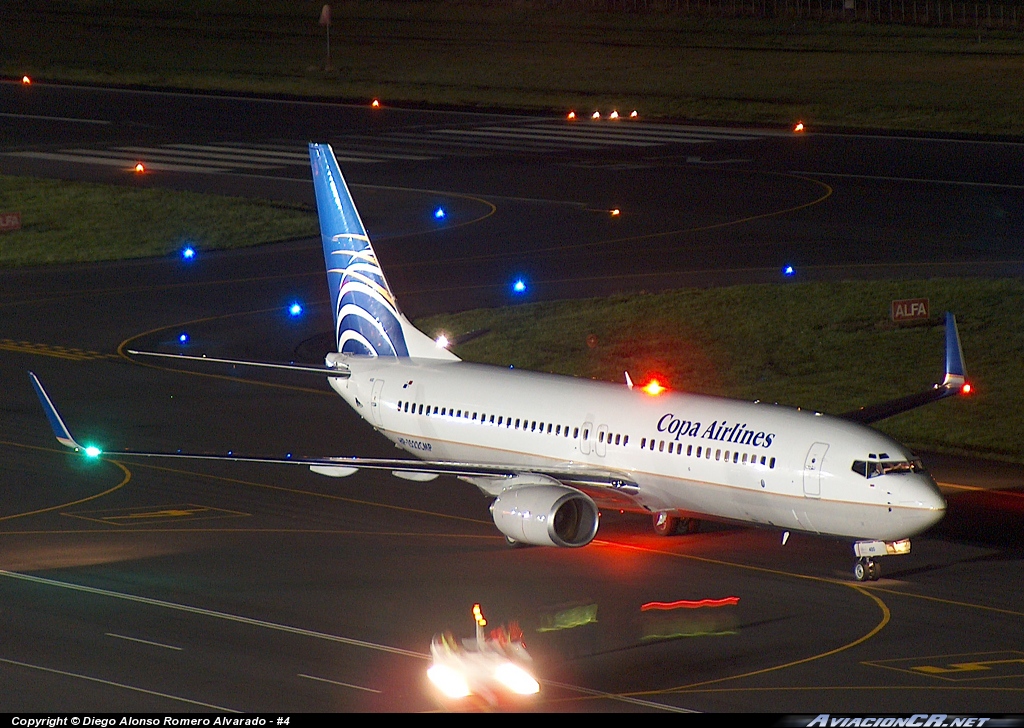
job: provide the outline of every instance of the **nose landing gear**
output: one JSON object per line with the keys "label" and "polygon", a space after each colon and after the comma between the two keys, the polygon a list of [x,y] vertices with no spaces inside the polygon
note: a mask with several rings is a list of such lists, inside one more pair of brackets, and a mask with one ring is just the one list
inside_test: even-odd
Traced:
{"label": "nose landing gear", "polygon": [[881,572],[880,565],[875,562],[874,559],[866,557],[859,558],[854,567],[854,575],[856,580],[861,582],[868,581],[876,581],[880,578]]}

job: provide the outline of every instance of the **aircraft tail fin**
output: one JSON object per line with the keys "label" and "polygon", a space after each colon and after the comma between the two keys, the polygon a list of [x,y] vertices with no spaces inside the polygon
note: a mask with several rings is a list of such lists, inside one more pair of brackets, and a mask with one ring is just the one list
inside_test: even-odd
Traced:
{"label": "aircraft tail fin", "polygon": [[383,273],[330,145],[310,143],[309,150],[335,327],[337,352],[373,356],[411,357],[458,361],[456,356],[421,332],[399,311],[396,301]]}
{"label": "aircraft tail fin", "polygon": [[963,387],[967,380],[967,374],[962,349],[954,315],[950,312],[946,312],[945,317],[946,349],[946,367],[945,376],[942,386],[954,388]]}

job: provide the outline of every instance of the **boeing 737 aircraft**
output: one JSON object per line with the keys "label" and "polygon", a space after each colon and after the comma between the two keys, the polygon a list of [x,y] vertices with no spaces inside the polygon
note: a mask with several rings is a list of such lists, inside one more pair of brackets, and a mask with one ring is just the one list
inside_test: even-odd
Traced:
{"label": "boeing 737 aircraft", "polygon": [[[350,457],[294,458],[119,451],[110,455],[209,459],[301,464],[322,475],[344,477],[362,469],[383,469],[410,480],[430,480],[442,474],[461,477],[493,499],[490,509],[495,525],[512,544],[584,547],[598,531],[600,506],[652,514],[656,531],[666,536],[684,529],[698,516],[840,538],[853,542],[858,581],[880,577],[876,557],[909,552],[909,539],[942,519],[946,502],[918,459],[896,442],[866,424],[969,389],[955,320],[947,313],[945,380],[925,392],[838,416],[774,405],[678,392],[654,392],[619,384],[467,363],[414,327],[398,308],[329,145],[311,144],[309,148],[334,318],[337,352],[328,354],[324,366],[254,362],[152,353],[147,355],[304,371],[323,378],[364,420],[417,460]],[[30,377],[60,443],[93,456],[101,454],[76,442],[35,375]]]}

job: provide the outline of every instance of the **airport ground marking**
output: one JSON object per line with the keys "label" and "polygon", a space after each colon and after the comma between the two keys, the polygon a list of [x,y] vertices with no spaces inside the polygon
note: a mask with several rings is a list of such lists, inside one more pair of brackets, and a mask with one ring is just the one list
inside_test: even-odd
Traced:
{"label": "airport ground marking", "polygon": [[[123,340],[117,347],[117,355],[127,362],[152,369],[218,380],[244,383],[256,386],[294,391],[318,395],[329,396],[334,395],[333,391],[288,385],[240,377],[235,377],[213,373],[192,371],[168,366],[139,361],[126,353],[126,349],[134,340],[167,330],[174,329],[217,320],[280,311],[280,307],[270,308],[224,314],[191,320],[154,328],[131,336]],[[329,376],[325,372],[324,379]]]}
{"label": "airport ground marking", "polygon": [[160,643],[144,639],[127,636],[114,633],[105,633],[105,636],[144,644],[178,651],[183,651],[182,647]]}
{"label": "airport ground marking", "polygon": [[[551,686],[569,691],[583,694],[586,699],[606,699],[638,706],[660,710],[668,712],[692,714],[700,712],[695,710],[642,699],[629,694],[616,694],[549,680],[540,680],[543,685]],[[548,704],[576,702],[581,698],[550,699],[542,702]]]}
{"label": "airport ground marking", "polygon": [[988,488],[981,486],[973,486],[943,482],[935,483],[941,488],[971,492],[977,492],[990,493],[994,495],[1018,498],[1024,498],[1024,492],[1008,489],[1005,487],[998,487]]}
{"label": "airport ground marking", "polygon": [[134,466],[176,474],[193,476],[235,484],[264,489],[320,498],[361,505],[441,518],[483,525],[490,525],[491,521],[458,516],[412,508],[358,499],[313,491],[304,490],[209,474],[154,465],[136,463]]}
{"label": "airport ground marking", "polygon": [[[121,463],[103,458],[103,462],[109,462],[123,471],[124,476],[118,484],[102,492],[73,501],[31,511],[4,516],[0,516],[0,522],[55,511],[97,499],[120,489],[130,481],[132,476],[131,471]],[[3,441],[0,444],[32,449],[51,450],[47,448],[41,448]]]}
{"label": "airport ground marking", "polygon": [[4,658],[0,658],[1,663],[79,679],[158,697],[201,707],[232,713],[238,713],[242,711],[186,698],[113,681],[86,675]]}
{"label": "airport ground marking", "polygon": [[76,361],[83,361],[109,359],[117,359],[116,355],[68,347],[7,339],[0,339],[0,350],[10,351],[20,353],[66,359]]}
{"label": "airport ground marking", "polygon": [[658,690],[629,692],[624,694],[629,696],[659,694],[671,692],[684,692],[692,688],[733,680],[745,678],[785,669],[831,656],[855,647],[871,639],[885,628],[891,619],[891,612],[883,600],[860,585],[827,578],[789,572],[688,554],[684,554],[630,544],[622,544],[611,542],[599,542],[605,544],[641,552],[668,556],[778,576],[788,577],[830,585],[850,588],[875,602],[882,614],[880,621],[868,632],[849,642],[827,651],[782,664],[734,675]]}
{"label": "airport ground marking", "polygon": [[265,534],[288,535],[319,535],[396,538],[437,538],[463,540],[487,540],[504,542],[504,536],[448,533],[379,531],[335,529],[267,528],[131,528],[114,530],[82,529],[0,531],[0,537],[6,536],[73,535],[87,535],[174,534]]}
{"label": "airport ground marking", "polygon": [[0,113],[0,117],[7,118],[14,118],[38,120],[89,124],[98,125],[110,125],[112,122],[108,120],[98,119],[67,117],[41,115],[8,113]]}
{"label": "airport ground marking", "polygon": [[391,646],[263,620],[147,597],[93,587],[15,572],[0,569],[0,576],[29,582],[45,586],[53,587],[132,602],[246,625],[301,636],[392,654],[424,660],[431,659],[428,654]]}
{"label": "airport ground marking", "polygon": [[[834,193],[833,187],[819,180],[786,173],[768,173],[758,172],[758,174],[778,174],[779,176],[790,177],[817,185],[824,188],[824,193],[808,202],[778,210],[710,224],[673,230],[587,242],[549,246],[523,251],[533,258],[542,255],[581,249],[615,245],[623,243],[646,241],[666,237],[710,231],[792,213],[822,203]],[[508,253],[453,257],[446,259],[448,263],[455,262],[463,263],[508,258]],[[397,268],[406,269],[437,264],[437,260],[426,260],[411,263],[397,264]]]}
{"label": "airport ground marking", "polygon": [[305,674],[298,674],[298,677],[320,682],[327,683],[353,689],[363,691],[379,694],[382,694],[381,690],[371,688],[343,682]]}
{"label": "airport ground marking", "polygon": [[152,523],[167,521],[196,520],[209,520],[227,518],[250,517],[251,513],[191,504],[178,504],[131,507],[93,511],[64,512],[60,515],[103,524],[123,527],[133,523],[147,522]]}
{"label": "airport ground marking", "polygon": [[1024,617],[1024,612],[979,604],[908,592],[904,592],[876,585],[865,586],[864,588],[909,598],[930,601],[951,606],[961,607],[991,612],[1016,617]]}
{"label": "airport ground marking", "polygon": [[[907,674],[928,676],[948,682],[956,682],[1016,678],[1024,677],[1024,653],[1016,650],[961,653],[861,662],[867,666],[883,668]],[[998,668],[1009,665],[1017,666],[1016,672],[1002,671]],[[919,664],[903,667],[908,663],[920,663],[927,660],[943,664]]]}
{"label": "airport ground marking", "polygon": [[817,171],[794,171],[793,174],[804,175],[823,176],[893,182],[914,183],[944,185],[990,188],[1022,190],[1024,185],[1012,184],[949,180],[871,175],[852,174]]}
{"label": "airport ground marking", "polygon": [[488,200],[470,194],[438,190],[379,185],[359,184],[352,184],[351,187],[392,191],[401,191],[427,195],[437,195],[465,199],[480,203],[489,208],[487,213],[474,219],[455,224],[433,227],[426,227],[421,231],[390,236],[375,236],[375,239],[386,240],[394,240],[412,237],[420,235],[450,230],[477,223],[497,213],[497,207]]}

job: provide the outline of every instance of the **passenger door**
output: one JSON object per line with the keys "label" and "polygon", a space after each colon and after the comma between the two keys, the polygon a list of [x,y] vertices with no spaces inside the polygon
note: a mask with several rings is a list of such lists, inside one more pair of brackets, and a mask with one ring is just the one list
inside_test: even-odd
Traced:
{"label": "passenger door", "polygon": [[820,479],[822,466],[825,455],[830,446],[825,443],[814,443],[809,450],[805,460],[803,476],[803,482],[804,494],[808,497],[819,498],[821,489]]}

